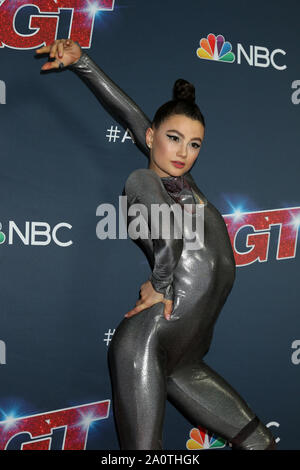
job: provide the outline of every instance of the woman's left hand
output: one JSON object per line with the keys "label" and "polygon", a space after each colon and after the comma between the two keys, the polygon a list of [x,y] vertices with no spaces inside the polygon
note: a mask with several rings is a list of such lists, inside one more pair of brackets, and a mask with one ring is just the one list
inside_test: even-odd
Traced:
{"label": "woman's left hand", "polygon": [[147,308],[148,308],[157,303],[162,302],[165,304],[164,309],[164,316],[169,321],[173,306],[173,301],[164,299],[164,295],[158,292],[154,289],[150,280],[149,280],[142,284],[140,291],[141,297],[136,303],[136,307],[125,314],[125,317],[128,318],[134,315]]}
{"label": "woman's left hand", "polygon": [[36,53],[41,54],[48,53],[50,58],[54,58],[56,60],[46,62],[42,67],[41,70],[47,70],[60,68],[59,67],[62,62],[65,68],[66,67],[78,61],[82,54],[82,51],[80,45],[74,41],[70,39],[60,39],[55,41],[51,44],[40,48],[35,51]]}

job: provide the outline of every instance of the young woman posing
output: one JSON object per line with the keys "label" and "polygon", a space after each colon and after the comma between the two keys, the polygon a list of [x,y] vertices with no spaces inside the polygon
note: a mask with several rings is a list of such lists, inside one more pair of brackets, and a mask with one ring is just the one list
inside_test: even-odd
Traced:
{"label": "young woman posing", "polygon": [[[61,39],[46,47],[41,48],[36,52],[49,54],[55,60],[45,63],[41,70],[48,70],[64,66],[75,72],[90,88],[105,108],[126,128],[130,129],[137,145],[149,159],[148,168],[137,169],[129,175],[125,187],[129,207],[135,203],[143,204],[147,208],[149,229],[151,225],[151,208],[153,204],[180,204],[183,212],[187,203],[195,210],[195,204],[204,205],[204,245],[197,249],[189,249],[187,241],[192,235],[189,227],[184,226],[184,236],[180,238],[170,237],[148,238],[135,240],[147,256],[152,271],[150,279],[141,285],[140,298],[117,327],[109,347],[108,354],[113,395],[114,414],[121,449],[162,449],[162,435],[166,398],[172,403],[193,426],[201,426],[230,442],[233,449],[276,449],[275,441],[270,431],[259,419],[240,395],[218,374],[203,361],[211,343],[215,322],[232,288],[235,277],[235,262],[231,244],[223,217],[199,189],[193,179],[190,171],[198,156],[205,133],[205,123],[202,113],[196,104],[193,85],[179,78],[175,83],[172,100],[162,105],[157,111],[152,123],[135,103],[108,77],[76,43],[68,39]],[[171,235],[175,227],[171,218]]]}

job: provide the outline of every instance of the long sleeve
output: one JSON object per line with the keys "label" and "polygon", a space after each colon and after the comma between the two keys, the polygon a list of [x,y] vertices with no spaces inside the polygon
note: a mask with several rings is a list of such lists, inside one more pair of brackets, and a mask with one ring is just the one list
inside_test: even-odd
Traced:
{"label": "long sleeve", "polygon": [[148,118],[132,99],[105,74],[94,61],[90,58],[86,52],[82,51],[82,55],[76,63],[68,66],[68,68],[76,73],[87,85],[92,91],[103,106],[125,129],[129,129],[138,148],[149,158],[149,150],[146,144],[145,137],[146,129],[152,125]]}
{"label": "long sleeve", "polygon": [[[174,200],[168,195],[163,186],[158,175],[152,170],[148,169],[138,169],[130,174],[125,184],[125,193],[128,198],[129,205],[136,204],[143,204],[146,214],[148,227],[150,231],[153,244],[154,265],[150,280],[154,289],[158,292],[164,294],[165,299],[174,299],[173,284],[173,274],[181,255],[183,246],[183,237],[175,238],[175,233],[181,233],[180,228],[181,220],[175,217],[170,216],[168,220],[169,236],[165,237],[161,231],[162,225],[159,218],[152,216],[153,205],[159,205],[164,204],[170,207],[175,204]],[[153,239],[153,232],[157,233]],[[172,210],[168,213],[172,216]]]}

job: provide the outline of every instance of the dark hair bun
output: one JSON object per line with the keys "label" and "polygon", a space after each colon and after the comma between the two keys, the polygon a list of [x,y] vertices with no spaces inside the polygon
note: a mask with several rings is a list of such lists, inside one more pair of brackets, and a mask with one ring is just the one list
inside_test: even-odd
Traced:
{"label": "dark hair bun", "polygon": [[183,79],[177,79],[173,87],[173,99],[176,100],[183,100],[188,101],[192,103],[195,103],[195,89],[194,85]]}

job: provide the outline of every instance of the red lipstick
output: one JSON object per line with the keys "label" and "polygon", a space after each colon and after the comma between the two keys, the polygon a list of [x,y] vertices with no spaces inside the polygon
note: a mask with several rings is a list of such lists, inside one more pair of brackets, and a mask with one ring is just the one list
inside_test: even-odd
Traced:
{"label": "red lipstick", "polygon": [[185,165],[183,162],[177,161],[172,161],[171,163],[177,168],[183,168]]}

